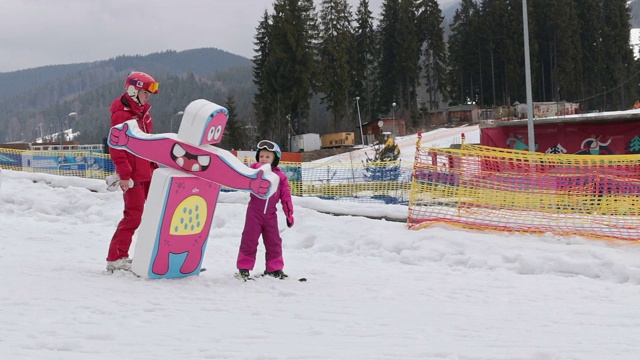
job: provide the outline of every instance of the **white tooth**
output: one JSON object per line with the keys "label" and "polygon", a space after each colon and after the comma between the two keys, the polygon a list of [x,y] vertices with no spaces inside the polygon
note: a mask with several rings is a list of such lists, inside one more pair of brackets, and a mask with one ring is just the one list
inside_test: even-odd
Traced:
{"label": "white tooth", "polygon": [[191,171],[200,171],[200,166],[198,164],[194,164],[192,167]]}
{"label": "white tooth", "polygon": [[181,157],[177,159],[176,162],[181,168],[184,164],[184,158]]}
{"label": "white tooth", "polygon": [[198,163],[202,165],[203,166],[207,166],[209,165],[211,160],[210,156],[206,156],[205,155],[201,156],[198,156]]}
{"label": "white tooth", "polygon": [[186,153],[185,149],[179,146],[174,146],[172,151],[174,156],[179,157],[181,157],[185,155]]}

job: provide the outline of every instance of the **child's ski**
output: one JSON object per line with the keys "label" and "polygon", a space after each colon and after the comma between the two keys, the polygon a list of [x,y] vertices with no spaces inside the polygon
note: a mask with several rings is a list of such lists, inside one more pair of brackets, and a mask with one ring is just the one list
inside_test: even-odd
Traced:
{"label": "child's ski", "polygon": [[[242,276],[238,273],[235,273],[234,276],[237,279],[243,281],[256,281],[256,279],[266,277],[271,277],[275,279],[284,280],[288,279],[289,277],[288,276],[282,277],[273,277],[267,274],[262,273],[255,276],[247,276],[249,277]],[[302,282],[306,282],[307,278],[303,277],[302,278],[298,278],[297,281]]]}
{"label": "child's ski", "polygon": [[137,277],[137,278],[141,278],[141,276],[140,276],[129,269],[105,269],[103,273],[107,275],[113,275],[114,273],[118,273],[120,272],[125,273],[129,273]]}
{"label": "child's ski", "polygon": [[[271,275],[264,273],[257,275],[257,277],[271,277],[275,279],[285,280],[290,278],[289,277],[289,276],[285,274],[283,277],[275,277]],[[298,278],[297,281],[302,282],[306,282],[307,280],[306,276],[301,278]]]}
{"label": "child's ski", "polygon": [[237,279],[245,282],[248,281],[255,281],[255,278],[254,278],[250,276],[242,276],[241,274],[237,273],[235,273],[234,276]]}

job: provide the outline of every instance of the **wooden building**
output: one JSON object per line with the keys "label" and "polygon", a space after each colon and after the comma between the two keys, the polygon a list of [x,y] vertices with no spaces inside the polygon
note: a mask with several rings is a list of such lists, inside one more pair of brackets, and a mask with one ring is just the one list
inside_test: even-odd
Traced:
{"label": "wooden building", "polygon": [[449,107],[448,112],[449,123],[454,125],[463,124],[475,124],[479,123],[480,119],[480,108],[475,104],[465,104],[461,105],[457,105]]}
{"label": "wooden building", "polygon": [[379,118],[379,119],[363,124],[363,133],[367,138],[367,135],[373,135],[377,137],[379,135],[383,132],[389,132],[397,136],[402,136],[407,135],[406,124],[406,119],[402,118]]}

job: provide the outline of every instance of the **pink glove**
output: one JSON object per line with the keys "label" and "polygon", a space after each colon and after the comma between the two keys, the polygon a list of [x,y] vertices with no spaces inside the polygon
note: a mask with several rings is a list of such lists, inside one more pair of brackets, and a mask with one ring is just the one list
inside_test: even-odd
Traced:
{"label": "pink glove", "polygon": [[256,195],[264,198],[268,192],[271,185],[269,181],[263,178],[263,172],[261,169],[258,173],[256,178],[250,181],[250,190]]}
{"label": "pink glove", "polygon": [[109,143],[110,145],[119,146],[123,146],[127,144],[129,140],[127,133],[128,128],[128,124],[124,123],[122,127],[122,129],[115,127],[110,130],[110,136]]}
{"label": "pink glove", "polygon": [[284,214],[285,212],[287,225],[290,229],[293,226],[294,222],[292,204],[288,201],[283,201],[282,203]]}

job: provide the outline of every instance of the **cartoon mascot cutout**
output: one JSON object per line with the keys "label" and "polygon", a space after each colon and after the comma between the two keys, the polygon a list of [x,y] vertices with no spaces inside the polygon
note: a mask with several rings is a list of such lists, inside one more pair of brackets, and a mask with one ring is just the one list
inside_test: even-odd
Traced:
{"label": "cartoon mascot cutout", "polygon": [[111,128],[108,141],[110,147],[121,149],[161,165],[153,174],[147,201],[138,233],[131,271],[139,276],[147,278],[179,278],[199,274],[221,186],[250,192],[262,198],[268,198],[276,191],[279,179],[267,165],[258,169],[250,169],[229,152],[210,145],[221,142],[228,116],[228,109],[203,99],[192,101],[185,109],[177,135],[172,133],[158,134],[147,134],[139,129],[134,119]]}

